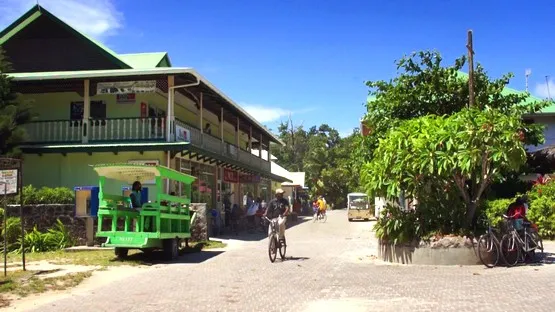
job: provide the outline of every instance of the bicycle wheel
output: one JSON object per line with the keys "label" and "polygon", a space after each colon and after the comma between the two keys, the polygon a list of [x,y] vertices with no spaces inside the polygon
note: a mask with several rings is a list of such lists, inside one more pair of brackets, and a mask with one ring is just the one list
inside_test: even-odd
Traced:
{"label": "bicycle wheel", "polygon": [[327,220],[327,213],[323,213],[325,214],[321,215],[321,220],[324,224]]}
{"label": "bicycle wheel", "polygon": [[317,213],[316,212],[313,216],[313,222],[316,222],[317,221],[319,217]]}
{"label": "bicycle wheel", "polygon": [[499,247],[494,239],[493,234],[489,233],[480,236],[478,243],[478,251],[479,257],[482,263],[488,268],[492,268],[496,266],[499,260]]}
{"label": "bicycle wheel", "polygon": [[502,239],[500,244],[501,246],[501,253],[505,262],[507,266],[511,267],[516,265],[520,258],[520,251],[521,247],[519,243],[512,233],[508,234],[505,234]]}
{"label": "bicycle wheel", "polygon": [[268,251],[270,260],[272,263],[275,262],[277,255],[277,240],[274,234],[269,237],[269,246]]}
{"label": "bicycle wheel", "polygon": [[286,259],[285,258],[286,252],[286,243],[285,239],[281,239],[283,240],[280,240],[279,249],[279,253],[282,260]]}

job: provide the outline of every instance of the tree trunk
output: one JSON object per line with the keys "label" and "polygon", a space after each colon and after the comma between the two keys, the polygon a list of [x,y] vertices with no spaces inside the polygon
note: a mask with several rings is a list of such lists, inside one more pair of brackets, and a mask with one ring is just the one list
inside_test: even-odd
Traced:
{"label": "tree trunk", "polygon": [[477,201],[473,200],[471,202],[467,203],[466,222],[465,227],[469,230],[472,226],[474,222],[477,205]]}

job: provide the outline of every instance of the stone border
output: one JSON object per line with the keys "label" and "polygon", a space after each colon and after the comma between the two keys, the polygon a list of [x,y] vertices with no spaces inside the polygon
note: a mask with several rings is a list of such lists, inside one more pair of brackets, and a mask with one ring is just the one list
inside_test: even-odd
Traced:
{"label": "stone border", "polygon": [[477,241],[466,237],[452,236],[438,239],[434,239],[429,242],[414,242],[410,244],[397,245],[381,240],[378,241],[378,258],[386,262],[405,264],[428,265],[482,265],[477,253]]}

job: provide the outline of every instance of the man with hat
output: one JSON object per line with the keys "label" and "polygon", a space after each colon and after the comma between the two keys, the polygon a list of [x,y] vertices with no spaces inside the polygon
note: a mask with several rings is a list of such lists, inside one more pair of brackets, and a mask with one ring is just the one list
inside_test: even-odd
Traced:
{"label": "man with hat", "polygon": [[[285,229],[285,223],[286,219],[285,217],[289,211],[290,207],[289,202],[283,197],[284,191],[280,188],[275,191],[275,198],[270,201],[267,206],[264,216],[272,220],[277,219],[278,224],[279,228],[279,238],[285,245],[285,235],[284,237]],[[271,234],[271,229],[269,226],[268,234]]]}

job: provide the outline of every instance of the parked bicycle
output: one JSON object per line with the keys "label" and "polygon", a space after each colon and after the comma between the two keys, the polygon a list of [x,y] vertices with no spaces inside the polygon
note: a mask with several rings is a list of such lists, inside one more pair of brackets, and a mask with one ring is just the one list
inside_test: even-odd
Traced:
{"label": "parked bicycle", "polygon": [[488,227],[487,232],[479,237],[478,242],[478,254],[481,261],[486,267],[491,268],[495,267],[503,256],[501,254],[500,241],[498,238],[498,234],[496,229],[492,228],[491,224],[488,220]]}
{"label": "parked bicycle", "polygon": [[537,231],[530,231],[531,223],[526,221],[522,221],[522,228],[523,234],[521,235],[515,227],[511,219],[508,216],[504,215],[503,216],[507,221],[508,233],[502,236],[500,247],[501,245],[502,254],[505,261],[508,266],[515,266],[520,261],[525,262],[527,258],[535,259],[536,255],[536,251],[540,251],[540,258],[543,258],[543,243]]}
{"label": "parked bicycle", "polygon": [[268,220],[271,231],[269,237],[269,245],[268,252],[270,260],[273,264],[277,257],[277,251],[279,248],[279,253],[282,260],[286,259],[285,258],[286,250],[286,244],[285,239],[278,239],[279,236],[278,231],[278,223],[277,219],[271,220],[266,217],[264,217],[267,222]]}

